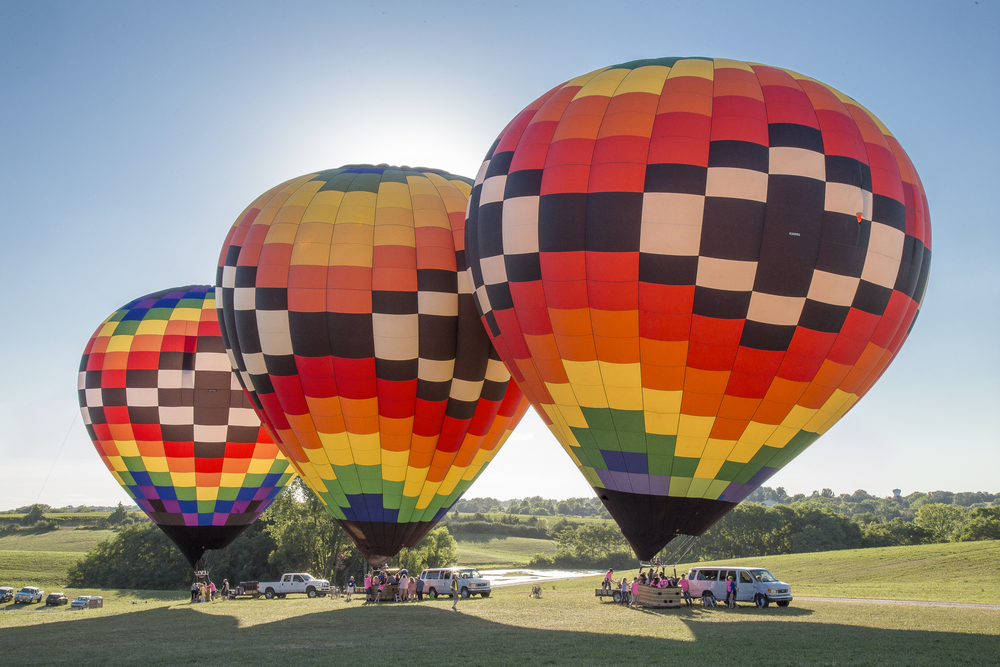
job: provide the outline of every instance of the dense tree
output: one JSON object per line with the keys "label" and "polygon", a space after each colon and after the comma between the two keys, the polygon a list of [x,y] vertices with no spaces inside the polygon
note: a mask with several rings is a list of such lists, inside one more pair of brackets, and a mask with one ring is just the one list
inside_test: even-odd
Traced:
{"label": "dense tree", "polygon": [[32,526],[45,519],[44,511],[51,508],[47,505],[34,504],[30,506],[30,508],[25,516],[22,518],[21,523],[24,526]]}
{"label": "dense tree", "polygon": [[913,523],[929,531],[936,542],[945,542],[951,540],[953,535],[965,521],[968,510],[960,506],[941,503],[929,503],[920,505]]}

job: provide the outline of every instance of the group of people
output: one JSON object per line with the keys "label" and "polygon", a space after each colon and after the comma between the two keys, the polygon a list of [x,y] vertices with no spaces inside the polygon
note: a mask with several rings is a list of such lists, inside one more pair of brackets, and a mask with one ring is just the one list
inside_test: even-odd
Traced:
{"label": "group of people", "polygon": [[209,602],[221,596],[223,600],[229,597],[229,587],[228,580],[224,579],[221,588],[217,588],[215,584],[209,580],[203,581],[195,579],[191,586],[191,602]]}
{"label": "group of people", "polygon": [[[363,581],[365,596],[365,604],[387,601],[406,602],[423,601],[424,586],[425,582],[421,577],[414,575],[409,575],[406,569],[399,570],[398,575],[383,569],[377,571],[369,570]],[[450,589],[453,599],[452,609],[457,611],[457,605],[461,596],[458,575],[454,573],[450,582]],[[345,601],[350,601],[356,590],[357,584],[355,578],[351,575],[345,588]]]}
{"label": "group of people", "polygon": [[[639,586],[644,585],[661,588],[672,587],[680,587],[682,592],[685,606],[693,606],[693,601],[689,591],[689,579],[685,576],[678,577],[668,576],[665,570],[656,571],[651,569],[648,573],[642,571],[629,582],[627,577],[622,577],[619,583],[614,576],[613,569],[609,568],[602,583],[602,588],[611,591],[616,589],[620,590],[620,604],[634,609],[638,603]],[[737,608],[737,595],[738,587],[734,577],[729,575],[726,582],[726,604],[729,609]],[[766,585],[758,574],[754,583],[754,603],[756,607],[762,608],[766,599]]]}
{"label": "group of people", "polygon": [[[424,581],[416,576],[410,576],[405,568],[396,575],[384,569],[378,571],[370,570],[364,578],[365,604],[391,600],[401,602],[422,601]],[[345,598],[349,602],[356,588],[355,577],[351,576],[345,588]]]}

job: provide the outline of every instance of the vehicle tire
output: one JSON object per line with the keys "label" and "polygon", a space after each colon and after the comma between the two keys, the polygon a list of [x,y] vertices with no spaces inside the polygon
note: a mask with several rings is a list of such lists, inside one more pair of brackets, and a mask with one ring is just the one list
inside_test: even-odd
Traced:
{"label": "vehicle tire", "polygon": [[790,601],[786,600],[782,601],[777,601],[776,604],[780,607],[788,607],[790,603]]}
{"label": "vehicle tire", "polygon": [[311,598],[316,598],[318,594],[317,593],[316,589],[312,587],[308,587],[306,592],[308,597]]}
{"label": "vehicle tire", "polygon": [[431,600],[435,600],[437,597],[437,593],[436,589],[432,587],[433,588],[430,588],[428,592],[428,596]]}
{"label": "vehicle tire", "polygon": [[467,599],[470,597],[470,593],[468,588],[463,586],[460,592],[460,595],[462,599]]}
{"label": "vehicle tire", "polygon": [[269,600],[274,598],[275,597],[275,593],[273,589],[271,588],[267,588],[264,594],[265,598]]}
{"label": "vehicle tire", "polygon": [[765,596],[763,599],[762,606],[763,608],[767,608],[769,606],[770,602],[769,598]]}
{"label": "vehicle tire", "polygon": [[490,592],[482,592],[480,594],[482,598],[487,598],[490,596]]}
{"label": "vehicle tire", "polygon": [[621,601],[621,591],[619,590],[615,590],[612,595],[613,602],[618,603],[622,602]]}

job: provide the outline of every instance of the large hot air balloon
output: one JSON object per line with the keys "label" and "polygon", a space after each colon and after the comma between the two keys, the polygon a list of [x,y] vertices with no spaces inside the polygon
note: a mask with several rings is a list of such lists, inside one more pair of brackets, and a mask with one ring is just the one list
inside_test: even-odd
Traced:
{"label": "large hot air balloon", "polygon": [[828,86],[788,70],[724,59],[666,58],[613,65],[570,80],[542,96],[513,119],[487,154],[472,191],[467,224],[467,256],[476,302],[492,340],[517,382],[598,494],[641,559],[650,558],[676,534],[699,535],[833,425],[870,388],[899,350],[916,316],[925,290],[930,258],[930,221],[924,191],[909,158],[883,124],[855,101]]}
{"label": "large hot air balloon", "polygon": [[471,180],[436,170],[357,165],[308,174],[282,184],[263,194],[240,215],[227,237],[220,256],[217,284],[223,293],[219,317],[233,365],[286,455],[374,566],[385,562],[402,548],[415,546],[478,476],[526,410],[528,404],[490,344],[473,303],[464,270],[464,216]]}
{"label": "large hot air balloon", "polygon": [[268,507],[294,473],[253,411],[253,405],[232,371],[220,333],[213,286],[190,286],[156,292],[130,302],[106,319],[88,342],[80,364],[78,388],[84,423],[101,457],[118,482],[159,527],[175,542],[193,567],[207,549],[221,549],[231,542]]}

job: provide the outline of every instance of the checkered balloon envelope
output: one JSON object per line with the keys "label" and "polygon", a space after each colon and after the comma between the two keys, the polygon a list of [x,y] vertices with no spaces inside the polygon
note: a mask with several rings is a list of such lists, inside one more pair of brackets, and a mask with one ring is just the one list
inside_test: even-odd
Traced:
{"label": "checkered balloon envelope", "polygon": [[222,248],[217,276],[223,337],[241,381],[288,458],[373,565],[383,564],[403,547],[414,547],[484,470],[528,407],[482,328],[466,278],[464,248],[465,211],[472,181],[435,169],[363,165],[349,166],[308,174],[281,184],[260,196],[238,217]]}
{"label": "checkered balloon envelope", "polygon": [[295,473],[261,423],[231,367],[220,333],[213,286],[188,286],[153,293],[130,302],[105,319],[88,342],[79,368],[79,399],[86,429],[103,461],[128,494],[177,545],[194,567],[206,549],[224,548],[267,508]]}
{"label": "checkered balloon envelope", "polygon": [[922,185],[906,153],[885,126],[861,105],[830,87],[789,70],[724,59],[666,58],[608,66],[559,85],[528,106],[508,124],[486,156],[472,190],[466,228],[466,254],[475,302],[492,341],[513,377],[610,511],[641,560],[652,558],[675,534],[700,535],[828,429],[866,393],[896,355],[916,317],[925,291],[931,255],[929,210]]}

